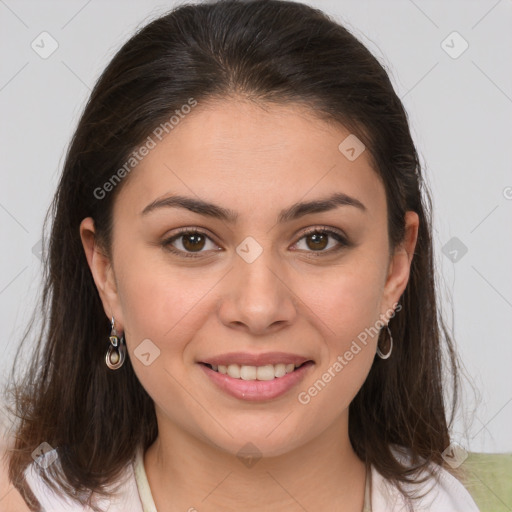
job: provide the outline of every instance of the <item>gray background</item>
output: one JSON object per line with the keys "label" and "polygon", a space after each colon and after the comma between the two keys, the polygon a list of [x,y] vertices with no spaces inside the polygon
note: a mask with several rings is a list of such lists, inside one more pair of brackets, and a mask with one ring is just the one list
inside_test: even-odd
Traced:
{"label": "gray background", "polygon": [[[306,2],[331,14],[360,38],[385,66],[409,114],[413,132],[433,195],[435,228],[434,237],[437,264],[440,274],[440,291],[448,324],[453,328],[460,354],[481,401],[476,401],[471,387],[466,383],[466,412],[459,415],[453,438],[472,451],[499,452],[512,451],[512,382],[510,366],[512,359],[511,321],[512,317],[512,171],[511,167],[512,83],[512,0],[446,1],[336,1],[320,0]],[[120,45],[140,26],[177,4],[170,1],[38,1],[0,0],[0,99],[1,119],[0,236],[2,241],[0,287],[0,340],[2,380],[10,366],[20,335],[36,301],[41,271],[38,250],[43,218],[53,194],[69,140],[93,84]],[[30,45],[50,49],[50,38],[39,35],[46,30],[59,45],[55,52],[44,60]],[[469,46],[460,56],[466,40]]]}

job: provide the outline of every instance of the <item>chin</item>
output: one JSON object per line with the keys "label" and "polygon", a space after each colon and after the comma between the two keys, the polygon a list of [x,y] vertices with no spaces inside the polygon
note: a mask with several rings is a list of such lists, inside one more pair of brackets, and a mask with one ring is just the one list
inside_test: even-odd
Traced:
{"label": "chin", "polygon": [[264,427],[260,424],[258,428],[248,427],[244,429],[240,428],[235,431],[232,429],[229,430],[233,437],[224,432],[222,439],[209,437],[208,442],[217,449],[229,454],[240,458],[249,457],[259,458],[263,457],[267,458],[280,456],[291,452],[301,445],[301,439],[296,436],[297,429],[293,429],[285,428],[283,425],[279,426],[279,422],[273,422],[272,426],[265,425]]}

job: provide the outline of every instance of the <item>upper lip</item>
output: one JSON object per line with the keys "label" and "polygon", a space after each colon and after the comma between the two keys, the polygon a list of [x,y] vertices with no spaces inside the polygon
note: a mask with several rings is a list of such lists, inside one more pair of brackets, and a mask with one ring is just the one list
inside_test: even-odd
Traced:
{"label": "upper lip", "polygon": [[297,366],[311,360],[310,358],[295,354],[280,352],[271,352],[256,354],[252,354],[244,352],[235,352],[209,357],[199,362],[212,365],[223,365],[227,366],[231,364],[235,364],[247,366],[256,366],[275,365],[280,363],[287,364],[293,364]]}

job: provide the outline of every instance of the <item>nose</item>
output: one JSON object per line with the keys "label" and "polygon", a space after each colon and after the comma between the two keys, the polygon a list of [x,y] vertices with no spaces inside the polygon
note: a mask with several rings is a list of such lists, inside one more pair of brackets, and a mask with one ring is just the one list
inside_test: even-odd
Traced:
{"label": "nose", "polygon": [[296,301],[293,292],[293,286],[287,273],[270,251],[264,250],[256,260],[249,263],[239,256],[235,258],[234,266],[228,278],[225,282],[218,312],[221,322],[225,325],[255,335],[269,334],[292,324],[297,314]]}

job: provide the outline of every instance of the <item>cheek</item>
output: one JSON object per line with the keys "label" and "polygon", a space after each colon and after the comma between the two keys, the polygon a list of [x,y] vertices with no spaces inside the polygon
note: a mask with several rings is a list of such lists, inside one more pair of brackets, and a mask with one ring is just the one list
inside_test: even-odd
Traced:
{"label": "cheek", "polygon": [[132,262],[134,271],[119,283],[118,288],[125,324],[126,343],[132,365],[139,381],[156,403],[165,403],[168,399],[176,406],[187,407],[180,383],[186,382],[187,372],[185,357],[187,344],[193,339],[198,328],[205,320],[208,292],[215,284],[214,279],[194,277],[190,272],[184,273],[168,267],[166,272],[159,272],[157,266],[147,267],[142,263],[138,267],[136,258]]}
{"label": "cheek", "polygon": [[117,268],[121,277],[118,280],[118,294],[123,314],[125,335],[128,352],[136,375],[141,384],[154,401],[164,406],[166,410],[178,410],[191,406],[187,402],[180,384],[186,381],[186,368],[184,364],[184,352],[188,343],[194,336],[206,313],[208,291],[214,286],[216,280],[210,275],[197,273],[145,258],[132,251],[130,257],[118,262]]}
{"label": "cheek", "polygon": [[323,331],[328,338],[338,340],[339,349],[343,348],[348,341],[372,325],[379,319],[380,307],[383,289],[383,265],[371,263],[366,259],[358,259],[354,258],[352,262],[347,260],[346,264],[330,269],[329,272],[319,273],[297,282],[297,294],[318,319]]}
{"label": "cheek", "polygon": [[[323,337],[322,365],[317,371],[321,376],[317,388],[322,389],[325,384],[324,398],[332,397],[348,406],[366,378],[374,359],[376,345],[381,326],[380,317],[380,308],[384,270],[383,262],[374,260],[373,264],[368,258],[354,258],[328,273],[303,282],[298,292],[303,301],[314,314],[310,316]],[[313,394],[318,391],[312,390]]]}
{"label": "cheek", "polygon": [[165,255],[154,256],[156,250],[150,251],[132,251],[129,258],[124,258],[118,262],[119,273],[122,277],[118,281],[118,294],[123,313],[126,331],[132,334],[133,340],[148,338],[163,341],[169,338],[176,339],[175,332],[191,321],[190,316],[201,309],[202,301],[219,277],[210,270],[179,267],[165,261]]}
{"label": "cheek", "polygon": [[322,331],[323,341],[321,361],[313,377],[300,388],[299,402],[313,411],[312,416],[316,417],[317,413],[324,415],[325,422],[334,421],[341,411],[345,411],[365,381],[373,363],[379,330],[375,325],[379,317],[380,296],[377,274],[340,272],[314,288],[309,288],[309,294],[304,301],[313,310],[317,329]]}

